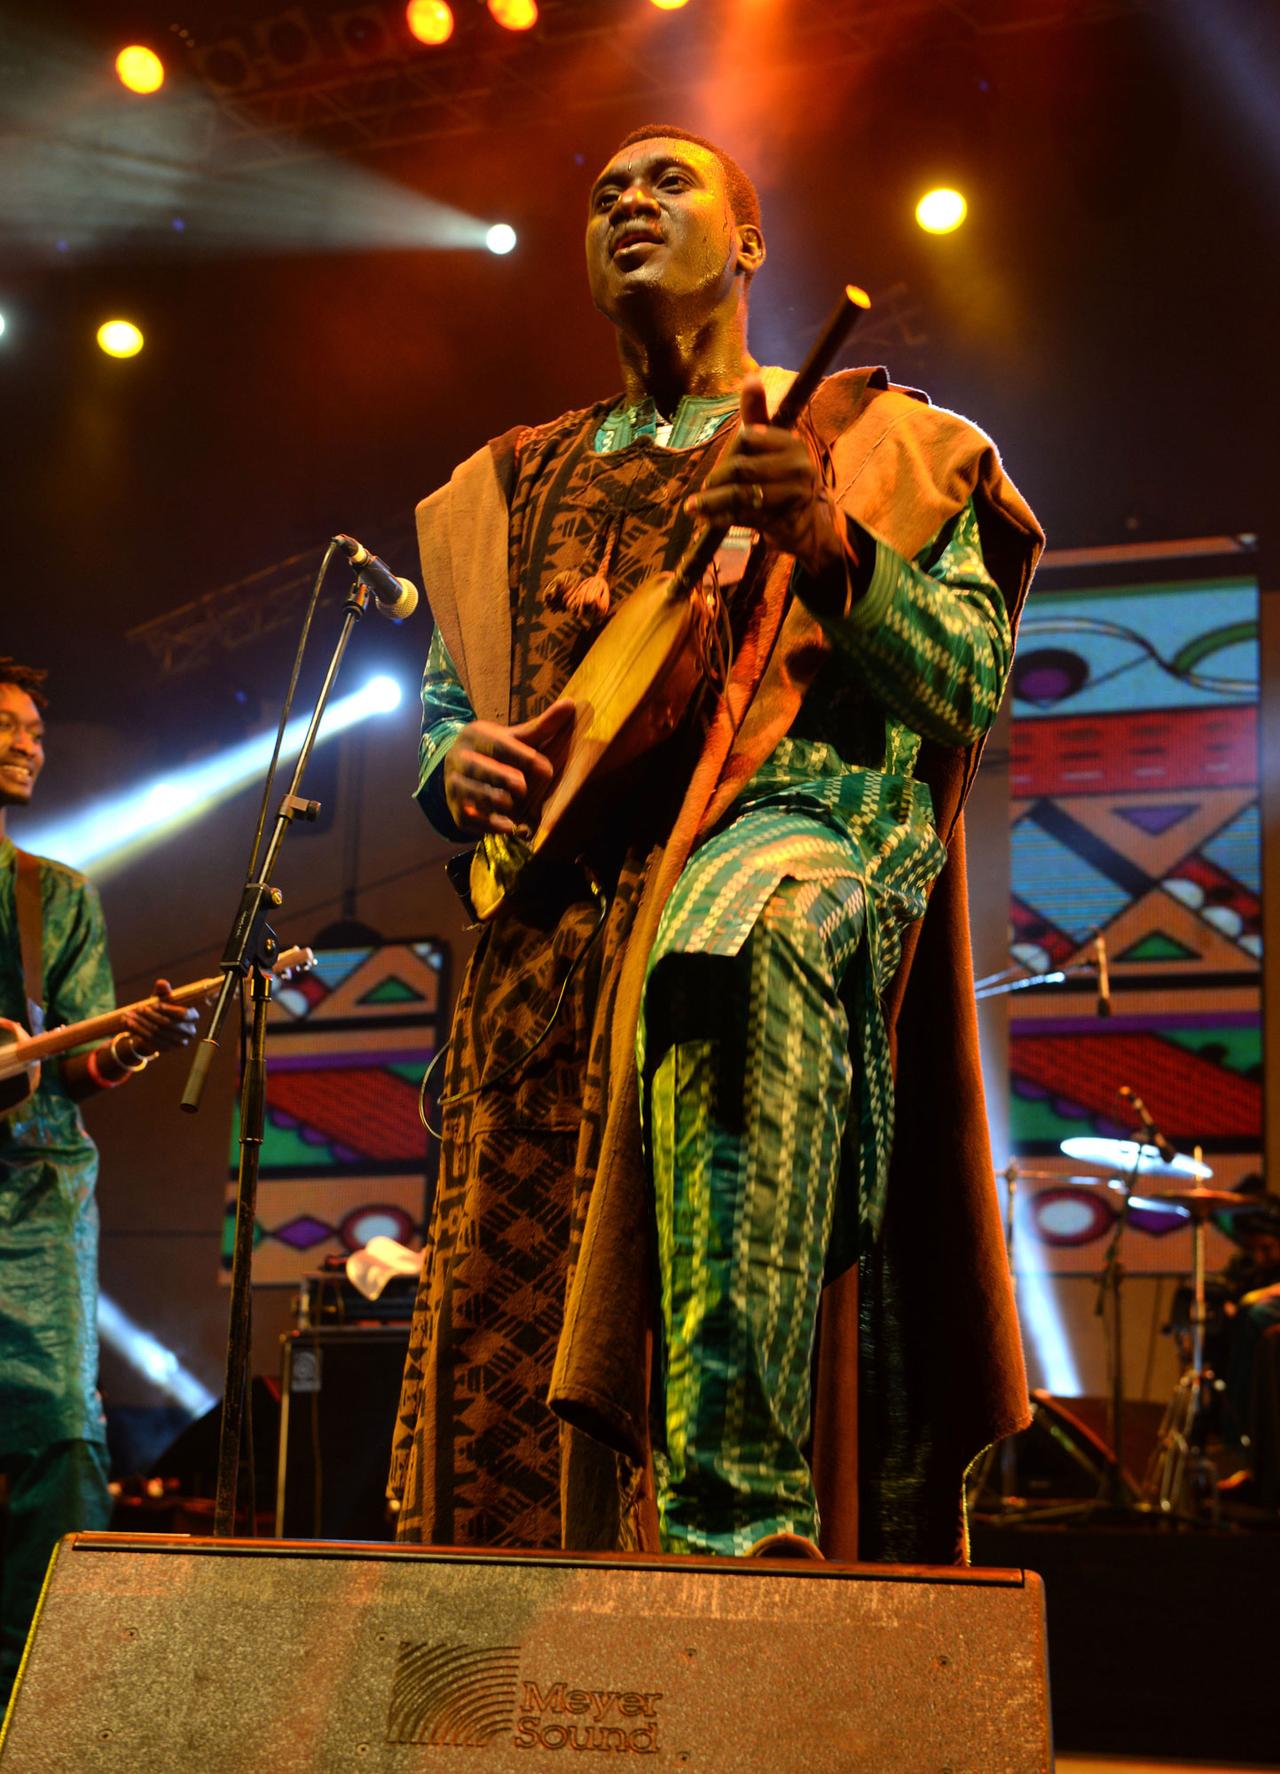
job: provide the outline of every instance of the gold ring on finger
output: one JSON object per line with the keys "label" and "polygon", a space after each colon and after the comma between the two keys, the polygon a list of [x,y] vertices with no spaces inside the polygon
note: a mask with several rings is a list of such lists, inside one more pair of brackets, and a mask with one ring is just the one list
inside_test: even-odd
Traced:
{"label": "gold ring on finger", "polygon": [[750,488],[750,501],[752,511],[757,514],[763,511],[765,503],[764,487],[759,483],[753,483]]}

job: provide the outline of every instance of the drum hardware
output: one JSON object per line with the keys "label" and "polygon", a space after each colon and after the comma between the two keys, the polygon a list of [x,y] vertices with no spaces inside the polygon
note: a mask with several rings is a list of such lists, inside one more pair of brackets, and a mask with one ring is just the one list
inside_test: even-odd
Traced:
{"label": "drum hardware", "polygon": [[1166,1207],[1176,1207],[1190,1215],[1192,1230],[1191,1356],[1166,1408],[1156,1444],[1143,1481],[1143,1498],[1149,1507],[1178,1520],[1216,1524],[1220,1514],[1217,1473],[1203,1446],[1203,1421],[1216,1377],[1206,1363],[1205,1334],[1208,1315],[1206,1292],[1206,1227],[1212,1214],[1242,1212],[1250,1206],[1249,1199],[1232,1192],[1195,1185],[1153,1193],[1152,1200]]}
{"label": "drum hardware", "polygon": [[[1091,1176],[1025,1169],[1012,1159],[998,1174],[1006,1184],[1005,1239],[1015,1293],[1018,1279],[1014,1261],[1017,1189],[1021,1182],[1048,1182],[1114,1190],[1122,1197],[1097,1280],[1097,1314],[1103,1315],[1110,1298],[1110,1447],[1101,1447],[1102,1474],[1097,1495],[1092,1501],[1029,1508],[1016,1494],[1016,1438],[1007,1438],[975,1467],[972,1495],[991,1482],[993,1462],[997,1462],[995,1510],[1029,1522],[1111,1513],[1124,1516],[1152,1512],[1192,1520],[1204,1518],[1196,1499],[1209,1494],[1209,1519],[1217,1519],[1216,1473],[1196,1444],[1207,1388],[1214,1383],[1204,1361],[1205,1290],[1204,1263],[1205,1226],[1211,1213],[1239,1211],[1248,1204],[1236,1194],[1204,1186],[1213,1173],[1197,1146],[1193,1156],[1176,1152],[1159,1137],[1143,1113],[1142,1138],[1123,1140],[1084,1136],[1061,1141],[1060,1151],[1082,1165],[1097,1165],[1101,1174]],[[1119,1252],[1132,1207],[1184,1213],[1192,1220],[1194,1290],[1192,1359],[1166,1411],[1156,1449],[1139,1489],[1123,1468],[1125,1408],[1124,1390],[1123,1285],[1126,1273]]]}
{"label": "drum hardware", "polygon": [[[986,1451],[972,1470],[968,1491],[975,1507],[994,1479],[994,1497],[981,1504],[982,1513],[1011,1517],[1028,1524],[1093,1515],[1101,1506],[1129,1513],[1138,1507],[1138,1495],[1121,1464],[1119,1440],[1113,1440],[1113,1447],[1092,1440],[1088,1458],[1074,1452],[1073,1458],[1091,1477],[1101,1472],[1097,1496],[1083,1501],[1032,1503],[1017,1495],[1017,1437],[1010,1436]],[[996,1173],[1006,1184],[1005,1237],[1011,1277],[1016,1297],[1019,1276],[1014,1263],[1017,1190],[1021,1182],[1071,1183],[1097,1187],[1109,1181],[1105,1176],[1064,1176],[1057,1172],[1021,1167],[1015,1157]],[[1057,1404],[1046,1392],[1032,1394],[1033,1419],[1053,1432],[1053,1423],[1046,1423],[1045,1413]],[[1124,1224],[1123,1209],[1116,1225]]]}

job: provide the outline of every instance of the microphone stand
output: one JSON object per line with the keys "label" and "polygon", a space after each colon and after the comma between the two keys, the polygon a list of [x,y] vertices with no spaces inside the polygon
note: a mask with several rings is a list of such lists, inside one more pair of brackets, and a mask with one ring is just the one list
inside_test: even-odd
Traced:
{"label": "microphone stand", "polygon": [[373,593],[357,578],[347,598],[343,623],[285,794],[280,802],[272,833],[255,878],[245,884],[220,964],[224,979],[207,1032],[195,1051],[180,1106],[188,1113],[196,1113],[235,991],[249,978],[252,1019],[241,1093],[236,1215],[214,1527],[215,1538],[234,1536],[242,1430],[251,1333],[251,1271],[261,1149],[264,1136],[267,1074],[266,1029],[272,982],[271,971],[280,946],[267,918],[283,903],[283,894],[270,883],[287,830],[294,819],[315,820],[321,803],[301,797],[300,788],[351,633],[372,602]]}

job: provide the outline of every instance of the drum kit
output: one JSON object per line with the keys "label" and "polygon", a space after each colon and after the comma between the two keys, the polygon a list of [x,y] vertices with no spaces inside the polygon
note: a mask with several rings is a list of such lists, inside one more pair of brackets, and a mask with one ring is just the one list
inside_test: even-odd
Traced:
{"label": "drum kit", "polygon": [[[1141,1140],[1074,1137],[1060,1142],[1063,1155],[1097,1174],[1065,1176],[1057,1171],[1024,1169],[1013,1160],[999,1174],[1006,1184],[1006,1235],[1010,1265],[1016,1281],[1014,1241],[1016,1199],[1019,1183],[1051,1183],[1110,1189],[1121,1199],[1099,1278],[1099,1313],[1110,1299],[1111,1451],[1097,1499],[1082,1510],[1153,1514],[1181,1522],[1214,1522],[1218,1516],[1217,1472],[1206,1450],[1206,1418],[1216,1379],[1206,1362],[1206,1245],[1209,1219],[1241,1212],[1255,1205],[1248,1196],[1208,1186],[1213,1174],[1197,1148],[1192,1156],[1176,1152],[1154,1127],[1139,1097],[1122,1090],[1142,1121]],[[1140,1488],[1135,1489],[1122,1467],[1124,1409],[1122,1291],[1124,1271],[1119,1255],[1120,1242],[1132,1209],[1177,1213],[1190,1222],[1192,1241],[1189,1314],[1190,1334],[1185,1365],[1168,1405]]]}

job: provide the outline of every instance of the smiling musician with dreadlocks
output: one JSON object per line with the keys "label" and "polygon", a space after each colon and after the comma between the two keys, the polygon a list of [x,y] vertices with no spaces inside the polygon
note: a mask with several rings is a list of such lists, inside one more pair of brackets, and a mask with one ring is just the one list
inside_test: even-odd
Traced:
{"label": "smiling musician with dreadlocks", "polygon": [[[442,1098],[444,1148],[397,1424],[390,1487],[403,1539],[496,1546],[640,1547],[730,1554],[782,1549],[905,1559],[957,1556],[963,1467],[982,1445],[1022,1423],[1027,1399],[986,1144],[967,944],[960,807],[1010,668],[1015,620],[1043,537],[982,432],[865,369],[822,383],[801,432],[769,423],[790,378],[755,365],[746,344],[748,287],[766,257],[759,203],[750,179],[713,143],[664,124],[629,135],[592,186],[585,234],[591,297],[617,331],[622,394],[545,425],[512,431],[472,457],[418,510],[424,574],[437,626],[426,667],[419,801],[438,830],[494,859],[535,813],[571,712],[561,692],[604,623],[652,573],[671,566],[702,519],[755,538],[733,611],[731,678],[600,810],[580,865],[537,860],[483,932],[460,991]],[[944,1122],[947,1150],[920,1163],[925,1125]]]}

